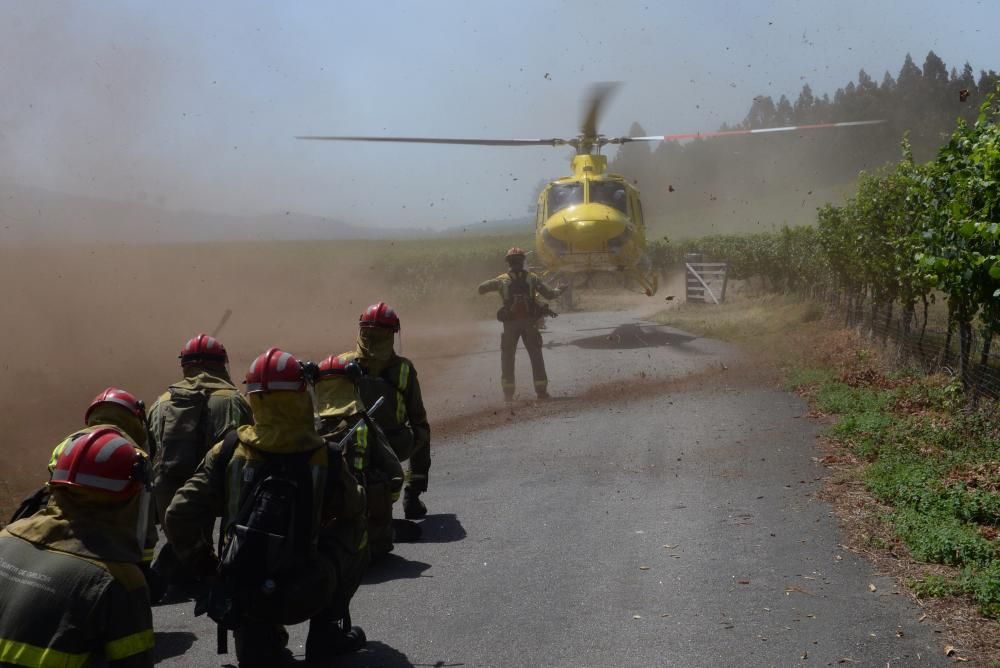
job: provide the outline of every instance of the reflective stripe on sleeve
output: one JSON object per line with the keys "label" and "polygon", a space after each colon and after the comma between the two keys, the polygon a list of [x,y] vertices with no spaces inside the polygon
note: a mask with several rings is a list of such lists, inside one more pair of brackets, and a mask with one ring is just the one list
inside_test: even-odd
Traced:
{"label": "reflective stripe on sleeve", "polygon": [[[17,641],[0,638],[0,664],[44,668],[75,668],[84,666],[89,663],[90,653],[69,653],[50,648],[44,648]],[[152,639],[152,630],[148,631]]]}
{"label": "reflective stripe on sleeve", "polygon": [[153,649],[155,644],[154,637],[154,633],[152,629],[147,629],[106,643],[104,648],[106,658],[111,661],[124,659]]}
{"label": "reflective stripe on sleeve", "polygon": [[155,553],[155,547],[153,548],[147,548],[143,550],[143,556],[142,560],[145,564],[145,562],[150,562],[153,560]]}
{"label": "reflective stripe on sleeve", "polygon": [[410,365],[405,362],[400,365],[399,380],[397,386],[398,398],[397,396],[396,417],[397,425],[405,425],[406,418],[405,391],[408,385]]}
{"label": "reflective stripe on sleeve", "polygon": [[368,429],[367,425],[360,425],[355,433],[355,453],[353,465],[356,471],[361,472],[365,471],[365,457],[368,445]]}

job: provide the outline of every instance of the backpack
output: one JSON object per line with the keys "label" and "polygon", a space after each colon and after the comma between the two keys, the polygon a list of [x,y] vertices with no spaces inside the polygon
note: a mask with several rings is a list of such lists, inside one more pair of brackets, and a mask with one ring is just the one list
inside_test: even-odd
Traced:
{"label": "backpack", "polygon": [[510,286],[508,294],[508,303],[504,305],[507,310],[509,319],[523,319],[531,317],[533,308],[534,299],[527,278],[527,274],[522,272],[518,274],[510,272]]}
{"label": "backpack", "polygon": [[[270,609],[283,609],[281,594],[284,580],[295,576],[297,569],[315,549],[318,538],[315,521],[313,480],[309,463],[316,449],[307,452],[279,455],[255,451],[262,459],[247,462],[244,468],[236,514],[229,518],[220,538],[222,545],[220,552],[219,576],[226,604],[208,613],[222,627],[233,629],[238,627],[249,610],[256,616]],[[227,462],[222,468],[226,470],[238,443],[235,430],[224,439],[220,463]]]}
{"label": "backpack", "polygon": [[159,409],[162,422],[161,439],[155,461],[156,476],[185,480],[191,476],[214,443],[209,442],[215,435],[208,433],[207,422],[207,407],[210,393],[205,391],[194,391],[172,386],[169,390],[169,400],[160,402]]}
{"label": "backpack", "polygon": [[47,506],[51,493],[49,486],[45,484],[33,493],[21,501],[19,505],[12,515],[8,523],[9,524],[24,518],[32,516],[43,508]]}

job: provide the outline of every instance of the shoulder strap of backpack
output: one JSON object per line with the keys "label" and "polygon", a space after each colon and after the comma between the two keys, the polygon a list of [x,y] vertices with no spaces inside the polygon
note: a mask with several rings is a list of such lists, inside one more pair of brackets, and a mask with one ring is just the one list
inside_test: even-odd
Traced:
{"label": "shoulder strap of backpack", "polygon": [[238,434],[237,430],[233,429],[227,433],[222,442],[219,454],[216,459],[212,473],[212,487],[218,488],[224,486],[225,482],[226,471],[231,460],[239,443]]}

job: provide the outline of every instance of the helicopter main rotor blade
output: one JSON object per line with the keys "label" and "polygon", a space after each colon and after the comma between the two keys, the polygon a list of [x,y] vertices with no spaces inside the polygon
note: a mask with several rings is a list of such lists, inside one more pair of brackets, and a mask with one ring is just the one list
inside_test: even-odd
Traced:
{"label": "helicopter main rotor blade", "polygon": [[544,139],[481,139],[447,138],[407,137],[350,136],[296,136],[295,139],[329,141],[350,141],[398,143],[437,144],[495,146],[534,146],[538,145],[557,146],[565,145],[570,141],[558,138]]}
{"label": "helicopter main rotor blade", "polygon": [[621,84],[618,82],[601,82],[591,86],[585,114],[581,123],[581,136],[584,138],[598,138],[597,125],[604,104],[607,100],[617,89]]}
{"label": "helicopter main rotor blade", "polygon": [[860,121],[814,124],[768,128],[758,128],[754,129],[688,133],[655,136],[610,138],[607,143],[613,144],[620,144],[639,141],[664,141],[694,139],[702,139],[715,137],[745,135],[774,133],[818,129],[863,126],[881,124],[887,122],[886,120],[866,120]]}

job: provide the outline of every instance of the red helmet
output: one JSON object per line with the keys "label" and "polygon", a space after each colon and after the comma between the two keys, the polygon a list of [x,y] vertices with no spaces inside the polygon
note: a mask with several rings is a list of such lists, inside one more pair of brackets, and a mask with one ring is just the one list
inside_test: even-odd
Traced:
{"label": "red helmet", "polygon": [[115,387],[109,387],[96,396],[88,408],[85,414],[85,421],[89,420],[91,414],[97,406],[104,404],[112,404],[120,406],[124,408],[141,420],[145,420],[145,404],[129,392]]}
{"label": "red helmet", "polygon": [[319,376],[322,378],[334,376],[345,376],[348,374],[347,367],[348,360],[346,360],[340,355],[330,355],[319,363]]}
{"label": "red helmet", "polygon": [[318,366],[318,376],[320,380],[336,378],[346,378],[352,382],[356,382],[365,373],[359,364],[357,360],[347,357],[343,355],[331,355],[324,359]]}
{"label": "red helmet", "polygon": [[119,498],[128,498],[139,492],[149,479],[146,457],[117,429],[108,427],[81,434],[63,448],[56,461],[49,484],[53,486],[62,486],[88,489]]}
{"label": "red helmet", "polygon": [[251,365],[246,375],[245,381],[247,393],[278,391],[289,391],[302,392],[306,390],[305,378],[300,364],[294,356],[275,347],[258,356]]}
{"label": "red helmet", "polygon": [[519,258],[523,261],[526,255],[525,251],[519,247],[514,246],[508,250],[505,257],[508,262],[514,259]]}
{"label": "red helmet", "polygon": [[215,338],[206,334],[198,334],[197,336],[189,340],[184,346],[179,356],[182,366],[192,364],[208,362],[228,363],[228,356],[225,347]]}
{"label": "red helmet", "polygon": [[400,321],[395,311],[384,302],[380,302],[370,306],[361,314],[358,325],[362,328],[376,327],[390,329],[394,332],[400,332]]}

